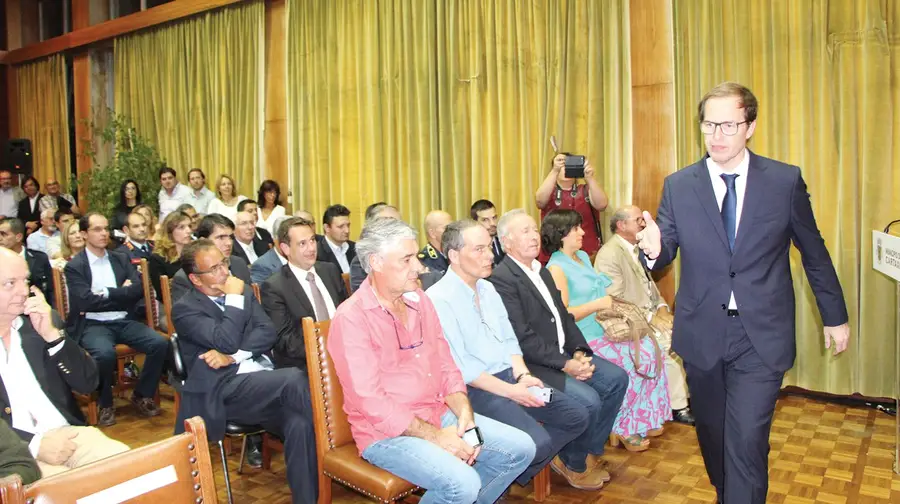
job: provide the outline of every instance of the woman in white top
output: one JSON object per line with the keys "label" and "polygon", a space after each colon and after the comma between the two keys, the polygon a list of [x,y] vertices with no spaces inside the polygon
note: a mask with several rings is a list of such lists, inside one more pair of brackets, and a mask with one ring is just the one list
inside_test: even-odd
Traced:
{"label": "woman in white top", "polygon": [[217,197],[210,202],[207,209],[207,214],[211,214],[215,213],[225,216],[234,222],[237,214],[237,205],[247,197],[239,195],[235,183],[231,177],[224,174],[220,176],[216,185],[216,191]]}
{"label": "woman in white top", "polygon": [[285,209],[280,203],[280,188],[277,182],[270,180],[265,180],[261,185],[258,192],[257,198],[258,210],[258,219],[257,226],[266,229],[271,235],[275,236],[278,231],[274,229],[274,222],[280,217],[285,216]]}

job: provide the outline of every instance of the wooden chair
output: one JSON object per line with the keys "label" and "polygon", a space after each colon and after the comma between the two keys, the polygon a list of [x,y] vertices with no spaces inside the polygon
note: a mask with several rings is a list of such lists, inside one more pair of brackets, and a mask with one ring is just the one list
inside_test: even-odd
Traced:
{"label": "wooden chair", "polygon": [[[63,271],[57,268],[51,268],[52,278],[54,289],[55,304],[58,308],[60,315],[64,320],[67,318],[69,310],[69,298],[66,280]],[[79,402],[87,411],[86,417],[89,425],[96,425],[98,422],[98,395],[96,391],[88,395],[80,394],[76,394],[76,397]],[[1,498],[0,502],[5,502]]]}
{"label": "wooden chair", "polygon": [[145,307],[145,318],[147,325],[158,332],[162,335],[168,337],[171,333],[168,331],[162,331],[160,323],[159,304],[156,298],[157,294],[151,280],[147,258],[142,258],[138,266],[138,270],[141,276]]}
{"label": "wooden chair", "polygon": [[349,273],[342,273],[341,276],[344,283],[348,295],[352,294],[350,277]]}
{"label": "wooden chair", "polygon": [[205,426],[200,416],[185,420],[186,433],[182,434],[81,467],[39,480],[23,488],[19,475],[13,475],[0,480],[0,497],[4,504],[49,504],[79,502],[124,502],[146,504],[164,502],[180,503],[189,502],[217,502],[217,497]]}
{"label": "wooden chair", "polygon": [[379,502],[390,503],[399,501],[417,490],[416,486],[386,471],[370,464],[359,456],[343,406],[343,393],[334,369],[333,363],[326,350],[329,322],[315,323],[312,318],[303,318],[302,323],[306,348],[316,442],[319,482],[319,504],[331,503],[331,482],[335,480]]}

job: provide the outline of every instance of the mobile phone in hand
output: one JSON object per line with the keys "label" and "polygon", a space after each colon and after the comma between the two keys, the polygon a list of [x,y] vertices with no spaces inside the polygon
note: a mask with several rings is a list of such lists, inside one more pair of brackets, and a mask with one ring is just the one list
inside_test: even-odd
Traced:
{"label": "mobile phone in hand", "polygon": [[478,447],[482,445],[484,441],[482,435],[478,426],[469,429],[464,432],[463,439],[465,442],[474,448]]}

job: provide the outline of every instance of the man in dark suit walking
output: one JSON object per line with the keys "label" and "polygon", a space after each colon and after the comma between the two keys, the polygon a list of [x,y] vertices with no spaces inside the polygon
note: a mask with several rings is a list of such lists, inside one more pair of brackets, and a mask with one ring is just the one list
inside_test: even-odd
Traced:
{"label": "man in dark suit walking", "polygon": [[756,155],[745,147],[755,130],[758,102],[750,90],[739,84],[727,82],[715,87],[699,103],[699,117],[708,156],[666,178],[656,223],[645,211],[646,228],[638,234],[647,266],[657,271],[673,261],[680,247],[682,275],[677,297],[672,348],[683,358],[696,421],[698,438],[709,478],[717,491],[719,502],[762,504],[766,501],[768,440],[777,398],[785,372],[792,367],[795,357],[795,308],[788,252],[792,241],[800,250],[806,274],[819,306],[827,348],[833,345],[835,355],[847,348],[849,337],[848,316],[841,287],[829,254],[815,222],[808,193],[799,168]]}
{"label": "man in dark suit walking", "polygon": [[314,503],[317,497],[317,462],[308,379],[297,369],[274,369],[267,356],[278,338],[273,325],[244,282],[229,273],[226,258],[211,240],[200,239],[184,247],[182,254],[183,268],[194,288],[173,306],[173,321],[181,342],[182,357],[187,366],[187,378],[182,391],[182,401],[176,424],[176,433],[183,431],[183,419],[198,415],[205,420],[211,441],[223,439],[226,421],[260,426],[284,439],[287,476],[294,503]]}
{"label": "man in dark suit walking", "polygon": [[281,224],[277,241],[283,255],[289,262],[264,282],[260,288],[263,307],[272,320],[279,338],[275,346],[275,362],[277,367],[287,367],[292,366],[306,369],[306,355],[303,333],[299,322],[301,318],[311,317],[318,321],[330,320],[339,304],[349,297],[338,269],[334,264],[317,261],[317,245],[313,223],[300,217],[291,217]]}
{"label": "man in dark suit walking", "polygon": [[160,409],[153,401],[166,358],[168,343],[161,335],[135,318],[135,305],[144,298],[142,282],[129,257],[121,253],[107,251],[109,232],[107,218],[96,212],[90,212],[79,219],[81,233],[85,240],[85,249],[74,257],[64,268],[69,291],[70,309],[67,319],[67,331],[96,360],[99,370],[99,425],[106,426],[116,423],[112,392],[112,383],[116,361],[116,344],[124,344],[146,355],[142,370],[131,400],[139,415],[147,417],[160,415]]}
{"label": "man in dark suit walking", "polygon": [[506,254],[488,279],[494,286],[504,304],[521,349],[524,360],[530,371],[546,385],[558,389],[587,408],[589,419],[586,430],[566,447],[551,463],[551,468],[577,488],[596,488],[598,472],[602,481],[609,481],[610,476],[604,468],[605,463],[601,458],[628,386],[628,377],[625,371],[609,361],[595,356],[565,305],[549,271],[537,261],[540,251],[540,236],[534,219],[522,210],[513,210],[503,215],[496,226]]}
{"label": "man in dark suit walking", "polygon": [[24,243],[25,225],[19,218],[2,218],[0,222],[0,247],[6,248],[21,256],[26,260],[30,273],[30,282],[41,290],[50,304],[53,305],[55,301],[51,267],[47,254],[36,250],[26,249]]}

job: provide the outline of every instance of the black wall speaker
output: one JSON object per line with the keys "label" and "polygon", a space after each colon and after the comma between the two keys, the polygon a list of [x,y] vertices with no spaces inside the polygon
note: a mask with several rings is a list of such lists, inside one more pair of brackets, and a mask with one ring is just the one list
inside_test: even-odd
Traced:
{"label": "black wall speaker", "polygon": [[6,143],[4,154],[3,168],[9,170],[14,176],[17,175],[23,177],[31,176],[33,172],[33,159],[31,147],[31,141],[28,139],[9,139]]}

